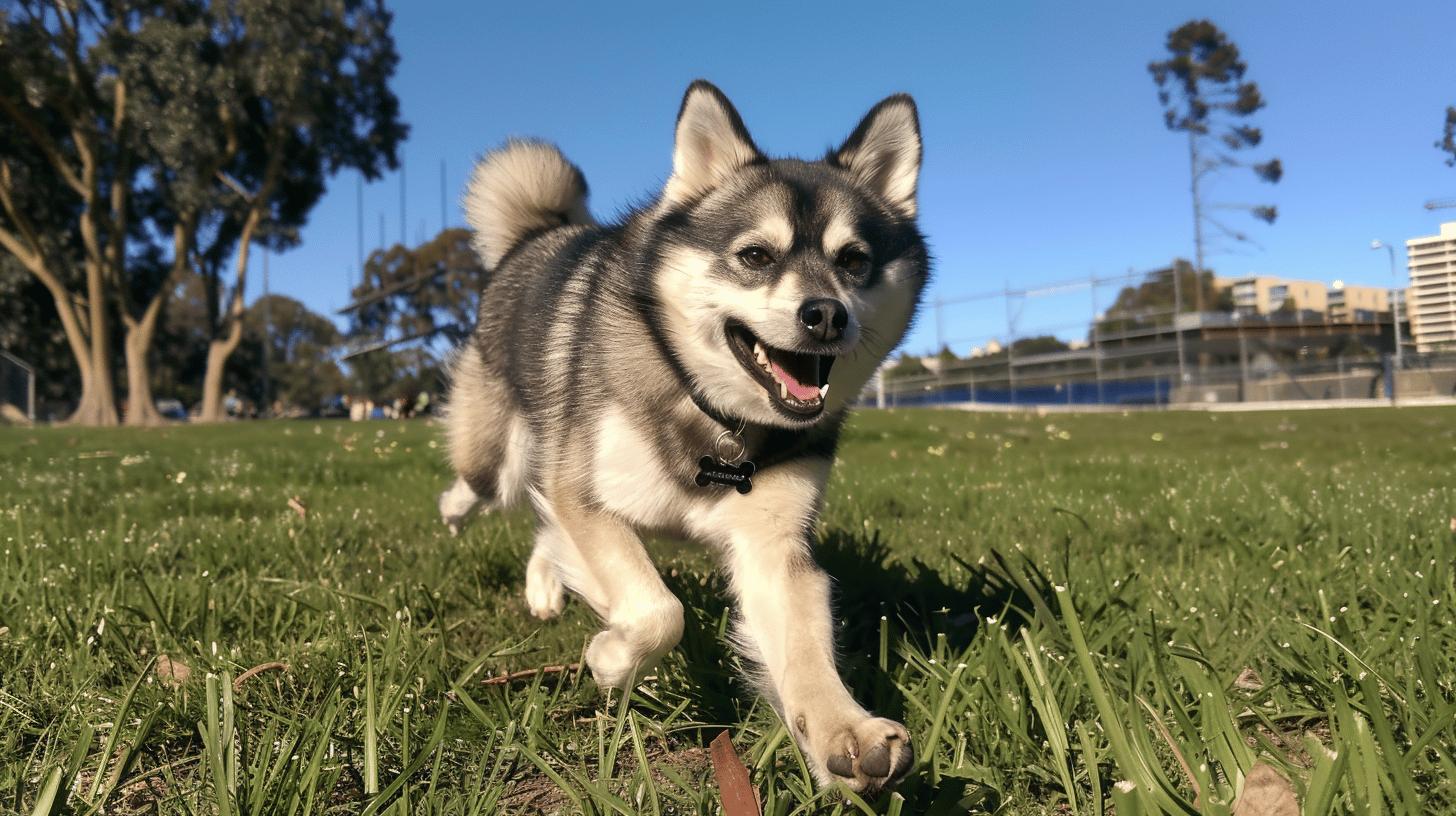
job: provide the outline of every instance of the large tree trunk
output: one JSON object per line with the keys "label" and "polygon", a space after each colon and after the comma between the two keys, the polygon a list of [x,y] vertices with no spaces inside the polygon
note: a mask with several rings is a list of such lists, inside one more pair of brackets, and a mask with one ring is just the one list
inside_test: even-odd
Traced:
{"label": "large tree trunk", "polygon": [[163,418],[156,407],[152,391],[148,357],[155,331],[156,321],[144,319],[128,326],[125,341],[125,358],[127,373],[127,409],[125,421],[128,426],[148,426],[162,424]]}
{"label": "large tree trunk", "polygon": [[203,404],[199,419],[205,422],[216,422],[226,418],[222,402],[222,390],[224,371],[227,361],[242,339],[245,309],[244,300],[247,267],[252,237],[261,219],[261,211],[255,208],[249,215],[240,234],[236,266],[235,286],[231,294],[222,321],[221,336],[215,336],[209,344],[203,388]]}
{"label": "large tree trunk", "polygon": [[78,355],[83,381],[82,395],[75,412],[66,420],[68,424],[99,426],[116,426],[118,422],[112,368],[109,323],[106,305],[106,298],[101,269],[89,261],[86,265],[87,291],[87,321],[89,332],[89,358],[83,361]]}
{"label": "large tree trunk", "polygon": [[128,408],[126,424],[134,426],[160,425],[164,419],[155,406],[148,356],[153,342],[163,306],[169,295],[173,282],[185,269],[187,254],[194,232],[195,217],[185,213],[174,228],[174,262],[169,275],[163,279],[139,319],[124,311],[122,316],[126,326],[125,347],[128,387]]}
{"label": "large tree trunk", "polygon": [[100,271],[88,263],[86,310],[81,309],[81,298],[68,289],[40,251],[41,242],[9,193],[12,180],[9,166],[0,161],[0,205],[19,226],[19,235],[0,228],[0,247],[15,256],[23,266],[38,278],[51,294],[82,381],[82,390],[76,409],[66,422],[84,425],[115,426],[117,419],[111,375],[105,304]]}
{"label": "large tree trunk", "polygon": [[107,307],[107,293],[104,286],[102,270],[95,263],[87,262],[86,267],[91,357],[90,364],[93,387],[89,402],[84,386],[82,399],[76,412],[68,421],[75,424],[106,426],[114,426],[118,424],[112,367],[111,340]]}
{"label": "large tree trunk", "polygon": [[227,418],[222,403],[222,388],[224,371],[228,359],[239,344],[242,336],[242,328],[241,319],[230,321],[231,326],[227,335],[222,338],[211,340],[208,349],[203,390],[203,405],[199,419],[206,422],[220,421]]}
{"label": "large tree trunk", "polygon": [[68,424],[91,426],[117,426],[118,420],[109,371],[103,371],[99,378],[90,361],[82,362],[78,360],[81,364],[82,384],[81,396],[76,409],[64,422]]}

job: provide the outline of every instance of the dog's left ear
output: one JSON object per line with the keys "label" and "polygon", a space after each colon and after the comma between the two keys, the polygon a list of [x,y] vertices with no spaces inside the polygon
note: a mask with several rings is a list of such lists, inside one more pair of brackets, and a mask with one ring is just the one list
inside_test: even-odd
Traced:
{"label": "dog's left ear", "polygon": [[905,94],[896,94],[885,99],[872,108],[845,142],[827,158],[829,162],[849,171],[859,183],[878,193],[897,213],[912,219],[917,213],[916,193],[922,150],[917,108],[912,98]]}
{"label": "dog's left ear", "polygon": [[739,115],[727,98],[717,87],[704,80],[697,80],[687,89],[677,121],[672,174],[664,190],[664,199],[674,203],[681,203],[698,198],[718,187],[733,173],[747,165],[763,161],[764,157],[754,144]]}

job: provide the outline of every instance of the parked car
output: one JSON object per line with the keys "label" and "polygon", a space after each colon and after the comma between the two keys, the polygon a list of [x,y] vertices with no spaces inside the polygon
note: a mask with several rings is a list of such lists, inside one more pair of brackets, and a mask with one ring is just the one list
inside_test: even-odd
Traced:
{"label": "parked car", "polygon": [[171,420],[180,421],[187,421],[189,417],[186,409],[180,400],[168,398],[161,399],[156,402],[156,407],[159,413],[164,417]]}

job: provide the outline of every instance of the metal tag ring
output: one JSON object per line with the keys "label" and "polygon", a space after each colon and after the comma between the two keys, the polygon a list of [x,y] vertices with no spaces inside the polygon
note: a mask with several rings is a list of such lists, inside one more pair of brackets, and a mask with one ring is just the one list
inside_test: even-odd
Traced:
{"label": "metal tag ring", "polygon": [[719,434],[714,443],[714,453],[720,462],[727,464],[736,464],[743,456],[746,448],[743,437],[731,431],[725,430]]}

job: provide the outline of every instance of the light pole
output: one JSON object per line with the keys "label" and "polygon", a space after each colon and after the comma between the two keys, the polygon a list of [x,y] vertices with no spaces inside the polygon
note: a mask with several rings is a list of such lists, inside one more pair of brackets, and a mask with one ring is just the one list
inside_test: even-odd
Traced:
{"label": "light pole", "polygon": [[[1392,293],[1392,309],[1395,346],[1394,361],[1395,370],[1399,372],[1402,367],[1401,304],[1405,289],[1397,287]],[[1385,249],[1388,253],[1391,273],[1393,278],[1399,279],[1397,271],[1394,248],[1389,244],[1378,239],[1372,241],[1370,245],[1371,250]]]}

